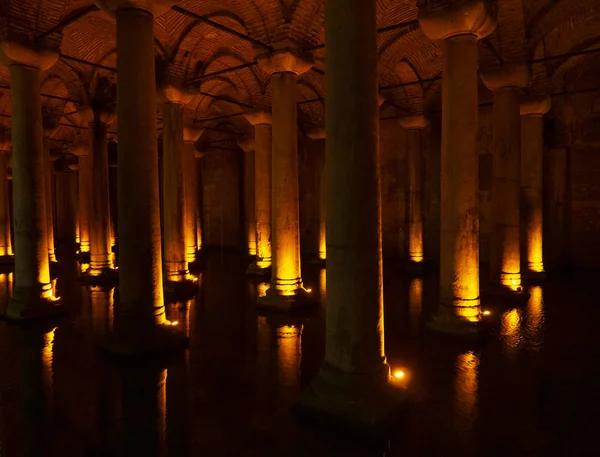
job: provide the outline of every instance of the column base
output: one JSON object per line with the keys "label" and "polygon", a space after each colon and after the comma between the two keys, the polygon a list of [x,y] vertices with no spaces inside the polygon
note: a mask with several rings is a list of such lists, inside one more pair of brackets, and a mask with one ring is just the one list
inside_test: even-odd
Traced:
{"label": "column base", "polygon": [[80,275],[80,281],[86,284],[95,285],[112,285],[118,281],[118,270],[112,268],[92,269],[90,266],[85,272]]}
{"label": "column base", "polygon": [[187,275],[185,279],[181,281],[172,281],[168,280],[164,282],[164,292],[168,301],[184,301],[195,297],[199,289],[198,278],[188,275]]}
{"label": "column base", "polygon": [[14,255],[3,255],[5,256],[0,256],[0,265],[14,265],[15,258]]}
{"label": "column base", "polygon": [[412,276],[421,276],[423,273],[424,269],[424,265],[423,261],[417,262],[409,260],[408,261],[405,267],[408,274]]}
{"label": "column base", "polygon": [[324,258],[312,258],[309,263],[313,265],[317,266],[321,268],[326,268],[326,259]]}
{"label": "column base", "polygon": [[283,312],[296,312],[305,310],[316,304],[312,298],[307,290],[303,288],[296,289],[292,294],[283,295],[281,291],[276,289],[271,286],[266,292],[265,296],[258,297],[257,302],[260,308],[276,310]]}
{"label": "column base", "polygon": [[265,266],[259,266],[258,262],[254,262],[247,268],[246,273],[248,275],[262,276],[266,276],[270,274],[271,269],[271,265]]}
{"label": "column base", "polygon": [[426,327],[439,333],[468,338],[478,336],[480,329],[480,324],[478,320],[473,321],[463,318],[456,314],[452,307],[442,304],[439,305],[440,309],[436,311],[430,320],[426,323]]}
{"label": "column base", "polygon": [[115,330],[106,335],[105,339],[100,344],[101,349],[110,355],[116,357],[134,357],[150,353],[179,350],[184,349],[188,346],[189,341],[183,332],[175,327],[168,325],[155,325],[148,329],[137,328],[134,326],[129,326],[126,331]]}
{"label": "column base", "polygon": [[493,283],[488,285],[483,295],[483,299],[487,302],[501,305],[514,306],[525,305],[529,298],[530,294],[521,286],[516,290],[511,289],[508,287],[500,285],[496,283]]}
{"label": "column base", "polygon": [[46,298],[40,297],[39,292],[27,291],[20,291],[15,289],[13,297],[9,304],[3,317],[7,320],[18,322],[22,322],[59,316],[66,314],[66,309],[58,298]]}
{"label": "column base", "polygon": [[298,402],[294,409],[300,416],[310,419],[310,425],[319,424],[329,428],[333,426],[378,439],[383,438],[399,418],[401,412],[401,408],[407,404],[407,395],[405,390],[395,384],[389,374],[389,368],[387,364],[382,366],[382,373],[369,376],[345,373],[325,363],[321,368],[315,379],[302,391]]}
{"label": "column base", "polygon": [[537,282],[542,282],[546,280],[547,278],[545,271],[525,271],[523,274],[523,279],[527,280],[528,281],[536,283]]}

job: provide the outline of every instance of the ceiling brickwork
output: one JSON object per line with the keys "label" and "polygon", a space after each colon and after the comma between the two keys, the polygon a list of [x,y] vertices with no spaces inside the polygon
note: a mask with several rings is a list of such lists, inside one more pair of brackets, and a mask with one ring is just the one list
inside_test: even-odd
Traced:
{"label": "ceiling brickwork", "polygon": [[[234,138],[252,131],[244,117],[235,114],[251,109],[261,109],[270,106],[270,90],[268,78],[254,62],[256,55],[290,42],[313,57],[314,68],[300,76],[298,88],[300,129],[324,124],[325,72],[324,0],[181,0],[176,5],[184,11],[169,10],[156,19],[154,29],[158,79],[177,80],[193,94],[186,107],[187,122],[195,122],[219,136],[231,131]],[[96,99],[98,82],[116,84],[115,19],[96,8],[91,0],[1,0],[0,5],[0,39],[18,39],[32,42],[45,36],[41,42],[50,47],[60,45],[61,59],[43,75],[42,98],[45,115],[58,117],[60,126],[54,136],[66,146],[84,137],[88,122],[76,112]],[[499,26],[487,39],[480,42],[480,68],[488,68],[508,63],[545,59],[532,64],[533,81],[527,91],[541,93],[562,90],[569,85],[567,79],[578,76],[600,58],[597,54],[571,55],[596,48],[600,39],[600,0],[495,0]],[[398,116],[423,112],[440,104],[442,62],[441,47],[425,36],[419,27],[417,6],[434,0],[372,0],[377,4],[378,28],[382,29],[378,35],[379,59],[378,70],[381,93],[386,101],[386,113],[392,109]],[[0,66],[0,126],[10,126],[10,81],[8,69]],[[251,43],[208,23],[209,20],[255,40]],[[231,72],[222,71],[242,65],[247,67]],[[158,127],[162,125],[160,111],[157,107]],[[470,0],[435,0],[444,3]],[[217,120],[197,123],[215,116]],[[552,56],[565,56],[557,59],[546,59]]]}

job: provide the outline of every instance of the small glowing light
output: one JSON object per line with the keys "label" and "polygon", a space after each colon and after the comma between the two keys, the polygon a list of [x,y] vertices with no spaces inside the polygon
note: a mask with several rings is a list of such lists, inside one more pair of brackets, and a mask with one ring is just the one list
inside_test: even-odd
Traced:
{"label": "small glowing light", "polygon": [[404,378],[405,374],[404,371],[399,370],[394,372],[394,377],[398,379]]}
{"label": "small glowing light", "polygon": [[512,285],[517,285],[517,281],[514,279],[511,281]]}
{"label": "small glowing light", "polygon": [[169,325],[174,326],[176,326],[180,323],[177,321],[173,321],[169,323],[171,324]]}
{"label": "small glowing light", "polygon": [[192,280],[194,281],[192,282],[197,282],[198,280],[197,276],[196,278],[195,276]]}
{"label": "small glowing light", "polygon": [[310,288],[304,290],[308,293],[311,293],[312,291],[312,289]]}
{"label": "small glowing light", "polygon": [[486,316],[492,315],[490,314],[492,313],[488,310],[484,311],[483,310],[483,315]]}

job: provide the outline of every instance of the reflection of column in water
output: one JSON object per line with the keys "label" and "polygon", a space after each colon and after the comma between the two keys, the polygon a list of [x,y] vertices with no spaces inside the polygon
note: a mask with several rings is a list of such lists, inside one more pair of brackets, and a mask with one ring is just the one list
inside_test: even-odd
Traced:
{"label": "reflection of column in water", "polygon": [[257,284],[257,295],[258,297],[262,297],[266,296],[266,292],[268,288],[269,290],[270,284],[271,283],[266,282],[262,282]]}
{"label": "reflection of column in water", "polygon": [[530,296],[527,307],[527,317],[526,324],[527,342],[530,349],[536,351],[540,351],[543,339],[542,332],[544,317],[543,292],[541,286],[534,286],[530,288]]}
{"label": "reflection of column in water", "polygon": [[[23,455],[27,457],[37,457],[46,455],[46,431],[48,408],[44,386],[47,382],[46,378],[51,371],[52,349],[54,334],[53,330],[44,335],[37,332],[24,329],[19,329],[19,392],[21,423],[20,429],[21,433],[21,441],[23,449]],[[48,360],[50,364],[50,369],[48,372]]]}
{"label": "reflection of column in water", "polygon": [[42,352],[43,374],[43,382],[46,387],[49,394],[52,395],[53,389],[53,367],[54,345],[55,333],[57,328],[55,327],[50,331],[44,334],[44,344]]}
{"label": "reflection of column in water", "polygon": [[469,351],[458,355],[456,363],[456,369],[454,385],[456,424],[457,429],[467,432],[471,430],[478,414],[477,407],[478,373],[479,365],[479,357],[471,351]]}
{"label": "reflection of column in water", "polygon": [[418,326],[422,310],[422,306],[423,284],[422,279],[416,278],[411,281],[410,285],[409,294],[409,310],[411,323],[413,328],[418,328]]}
{"label": "reflection of column in water", "polygon": [[321,269],[319,275],[319,290],[322,308],[326,303],[326,292],[327,288],[326,283],[326,269]]}
{"label": "reflection of column in water", "polygon": [[266,317],[262,316],[257,316],[257,336],[258,364],[265,367],[268,363],[270,354],[270,332]]}
{"label": "reflection of column in water", "polygon": [[157,387],[158,390],[157,395],[157,428],[158,434],[157,438],[158,456],[167,456],[167,450],[166,433],[167,429],[167,394],[166,387],[168,374],[167,369],[164,369],[160,372]]}
{"label": "reflection of column in water", "polygon": [[301,339],[303,326],[285,325],[277,328],[278,362],[279,378],[282,385],[289,389],[298,390],[300,386]]}
{"label": "reflection of column in water", "polygon": [[92,286],[91,289],[90,296],[92,312],[92,329],[94,336],[103,336],[112,329],[114,317],[114,289],[106,290],[96,286]]}
{"label": "reflection of column in water", "polygon": [[511,310],[507,311],[502,315],[500,332],[502,339],[505,352],[510,355],[517,351],[520,343],[521,337],[520,333],[521,321],[520,311],[516,308]]}
{"label": "reflection of column in water", "polygon": [[4,273],[0,275],[0,311],[4,314],[10,300],[12,289],[12,273],[8,274]]}

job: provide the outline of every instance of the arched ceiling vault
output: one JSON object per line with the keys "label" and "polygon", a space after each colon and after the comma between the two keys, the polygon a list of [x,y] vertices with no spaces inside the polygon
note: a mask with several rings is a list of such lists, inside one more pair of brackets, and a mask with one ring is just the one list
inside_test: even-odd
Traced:
{"label": "arched ceiling vault", "polygon": [[[193,81],[188,89],[194,93],[185,112],[189,122],[221,116],[223,120],[207,122],[206,127],[240,133],[246,132],[250,126],[240,113],[246,110],[267,108],[270,104],[269,79],[254,62],[256,55],[283,40],[294,42],[313,57],[316,68],[300,76],[298,85],[299,119],[303,122],[323,125],[324,121],[324,85],[325,55],[325,0],[182,0],[177,3],[178,10],[170,10],[156,19],[154,28],[156,61],[166,62],[169,72],[183,81]],[[63,114],[57,134],[67,141],[78,141],[86,128],[75,112],[93,99],[98,81],[116,82],[116,59],[115,20],[96,8],[91,0],[2,0],[0,4],[0,22],[9,34],[32,40],[43,36],[47,46],[60,46],[61,60],[44,74],[42,91],[59,98],[43,98],[46,109]],[[574,55],[570,54],[600,47],[600,0],[495,0],[498,11],[498,28],[480,44],[480,68],[535,59],[547,59],[532,65],[534,78],[531,91],[551,91],[563,86],[564,80],[600,59],[600,54]],[[372,0],[377,3],[379,60],[378,71],[380,88],[389,105],[394,106],[398,114],[422,112],[432,105],[439,104],[442,51],[439,43],[432,42],[421,31],[418,21],[417,0]],[[0,126],[10,126],[10,96],[8,71],[0,66]],[[567,55],[559,59],[546,60],[557,55]],[[242,66],[236,71],[225,71]]]}

